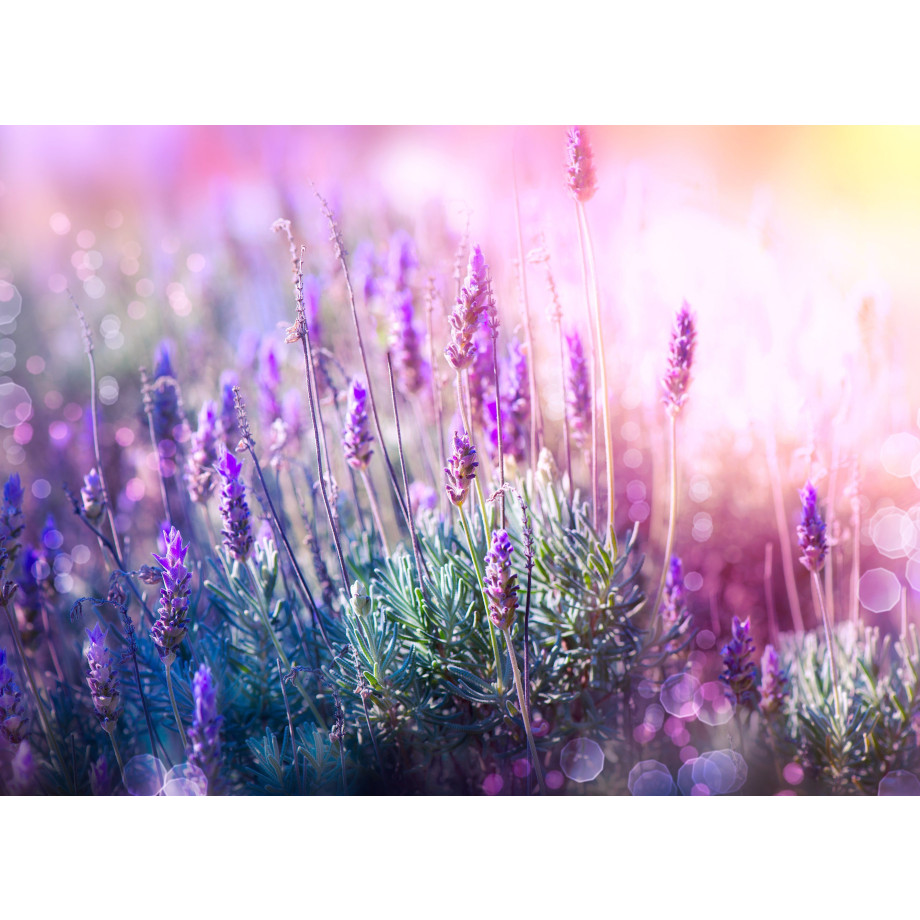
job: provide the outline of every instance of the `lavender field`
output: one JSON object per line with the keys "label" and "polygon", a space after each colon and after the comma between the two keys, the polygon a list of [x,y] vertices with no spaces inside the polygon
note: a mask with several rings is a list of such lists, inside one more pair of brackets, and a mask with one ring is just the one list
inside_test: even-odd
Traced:
{"label": "lavender field", "polygon": [[[812,182],[843,145],[889,145],[896,164],[918,148],[916,137],[769,130],[526,129],[0,128],[0,600],[0,791],[5,795],[655,795],[920,795],[920,378],[911,349],[919,334],[914,274],[903,257],[919,228],[899,210],[874,237],[852,214],[870,214],[878,188],[854,169],[818,197]],[[798,172],[775,165],[794,147]]]}

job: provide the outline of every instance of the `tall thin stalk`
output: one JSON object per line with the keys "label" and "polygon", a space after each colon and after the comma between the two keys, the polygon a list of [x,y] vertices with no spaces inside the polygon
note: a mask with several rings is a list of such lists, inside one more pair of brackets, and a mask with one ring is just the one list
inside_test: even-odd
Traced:
{"label": "tall thin stalk", "polygon": [[678,495],[677,482],[676,414],[669,414],[670,469],[669,484],[669,515],[662,570],[654,606],[652,610],[652,616],[656,620],[663,595],[668,571],[673,550],[676,525]]}
{"label": "tall thin stalk", "polygon": [[171,664],[166,664],[165,668],[167,688],[175,719],[178,729],[183,750],[185,752],[188,748],[188,741],[179,714],[173,688],[171,673]]}
{"label": "tall thin stalk", "polygon": [[838,674],[835,655],[823,590],[819,576],[817,572],[811,571],[812,582],[819,602],[820,611],[823,622],[830,665],[834,696],[835,714],[839,720],[842,711],[840,695]]}

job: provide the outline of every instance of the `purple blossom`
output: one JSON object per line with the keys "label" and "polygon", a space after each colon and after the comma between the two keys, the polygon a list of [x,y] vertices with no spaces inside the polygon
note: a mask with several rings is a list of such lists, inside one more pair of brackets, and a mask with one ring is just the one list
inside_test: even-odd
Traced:
{"label": "purple blossom", "polygon": [[584,448],[590,439],[592,420],[592,405],[590,385],[590,373],[581,337],[574,327],[565,334],[567,355],[566,368],[566,393],[568,422],[573,441],[577,447]]}
{"label": "purple blossom", "polygon": [[475,356],[469,371],[467,380],[473,419],[481,419],[485,426],[489,418],[488,405],[494,398],[494,362],[493,357],[494,341],[482,324],[474,336],[473,345],[475,349]]}
{"label": "purple blossom", "polygon": [[428,366],[421,353],[421,345],[419,335],[415,327],[411,291],[405,288],[394,293],[391,320],[391,344],[394,370],[401,389],[408,395],[417,393],[422,387],[427,377]]}
{"label": "purple blossom", "polygon": [[409,487],[409,496],[410,504],[413,514],[417,514],[421,511],[433,511],[437,506],[437,494],[433,488],[426,483],[416,480],[411,483]]}
{"label": "purple blossom", "polygon": [[446,480],[446,491],[451,502],[458,507],[462,506],[467,496],[470,486],[476,475],[475,470],[479,464],[476,458],[476,449],[472,446],[468,435],[455,431],[453,436],[454,444],[454,451],[448,461],[448,466],[444,468]]}
{"label": "purple blossom", "polygon": [[812,573],[818,573],[823,567],[827,551],[826,526],[818,510],[816,490],[811,482],[807,481],[804,487],[799,493],[802,503],[802,513],[801,522],[797,527],[798,543],[804,554],[800,557],[800,562]]}
{"label": "purple blossom", "polygon": [[750,618],[743,621],[735,615],[732,622],[732,638],[721,650],[724,666],[724,670],[719,678],[733,692],[738,703],[752,709],[756,708],[760,702],[761,694],[757,687],[757,670],[753,660],[755,646],[751,637]]}
{"label": "purple blossom", "polygon": [[238,375],[232,371],[225,371],[221,376],[220,382],[221,388],[221,399],[220,422],[221,437],[227,450],[235,450],[241,435],[239,426],[233,388],[239,385]]}
{"label": "purple blossom", "polygon": [[163,585],[160,595],[159,615],[150,632],[161,659],[167,667],[175,660],[176,652],[187,634],[189,622],[188,615],[191,576],[184,564],[189,545],[183,546],[180,532],[173,526],[168,534],[164,531],[166,550],[164,555],[152,554],[163,570]]}
{"label": "purple blossom", "polygon": [[319,336],[319,321],[321,297],[323,287],[321,279],[315,275],[303,275],[303,295],[304,315],[314,346]]}
{"label": "purple blossom", "polygon": [[229,449],[222,458],[218,466],[218,471],[222,478],[220,502],[220,511],[224,525],[222,532],[224,544],[231,556],[242,563],[248,558],[253,542],[250,520],[250,513],[245,497],[245,487],[241,478],[242,464]]}
{"label": "purple blossom", "polygon": [[213,789],[217,782],[221,761],[221,752],[220,729],[223,717],[218,714],[216,689],[211,670],[206,664],[201,664],[193,678],[192,685],[194,705],[193,721],[188,733],[189,747],[187,754],[189,763],[199,768],[207,777],[209,789]]}
{"label": "purple blossom", "polygon": [[18,473],[13,473],[8,477],[3,490],[3,506],[0,512],[0,551],[5,550],[10,563],[15,561],[20,549],[19,541],[23,531],[25,522],[22,508],[24,493]]}
{"label": "purple blossom", "polygon": [[186,474],[186,478],[190,496],[194,502],[205,503],[215,490],[216,484],[215,468],[219,460],[221,445],[219,434],[219,423],[216,404],[210,400],[205,402],[199,414],[197,431],[192,436],[191,447]]}
{"label": "purple blossom", "polygon": [[366,469],[373,453],[371,446],[373,439],[369,431],[369,419],[367,409],[367,390],[357,379],[353,379],[350,385],[346,418],[344,423],[343,442],[345,459],[352,468],[360,470]]}
{"label": "purple blossom", "polygon": [[371,241],[365,240],[359,243],[355,249],[353,261],[355,275],[366,302],[381,293],[381,288],[377,278],[379,267],[374,245]]}
{"label": "purple blossom", "polygon": [[768,643],[761,660],[761,692],[762,696],[760,704],[762,712],[769,714],[780,711],[788,694],[788,675],[780,666],[779,656],[774,647]]}
{"label": "purple blossom", "polygon": [[591,199],[597,190],[596,174],[594,169],[592,148],[583,128],[576,126],[570,129],[567,135],[566,150],[566,182],[572,196],[578,201],[584,203]]}
{"label": "purple blossom", "polygon": [[474,361],[477,347],[474,338],[483,316],[491,301],[488,268],[479,245],[473,247],[470,256],[468,270],[457,301],[448,321],[451,327],[451,342],[445,351],[445,355],[449,363],[458,371],[470,366]]}
{"label": "purple blossom", "polygon": [[81,496],[83,511],[87,519],[92,522],[98,520],[104,512],[105,501],[101,478],[95,466],[84,478],[84,484],[81,490]]}
{"label": "purple blossom", "polygon": [[517,603],[517,593],[516,574],[512,571],[511,560],[513,549],[509,536],[504,529],[492,532],[491,548],[485,559],[485,587],[489,600],[489,615],[492,622],[496,627],[503,630],[509,628],[514,621]]}
{"label": "purple blossom", "polygon": [[15,681],[13,672],[7,665],[6,650],[0,647],[0,733],[6,740],[15,745],[20,744],[26,734],[27,720],[21,693]]}
{"label": "purple blossom", "polygon": [[685,616],[687,612],[685,599],[681,560],[675,554],[671,559],[665,581],[665,585],[659,613],[663,621],[670,626],[680,622]]}
{"label": "purple blossom", "polygon": [[687,398],[687,393],[691,379],[691,373],[696,337],[694,317],[690,310],[688,303],[684,301],[673,322],[667,367],[661,385],[664,393],[663,401],[672,417],[677,415]]}
{"label": "purple blossom", "polygon": [[407,289],[409,282],[408,277],[411,270],[418,267],[418,259],[413,239],[405,230],[399,229],[391,236],[388,255],[388,273],[396,291]]}
{"label": "purple blossom", "polygon": [[281,408],[278,396],[278,392],[281,382],[281,373],[279,361],[274,341],[270,339],[266,339],[261,350],[259,361],[259,369],[257,377],[260,397],[260,406],[265,430],[269,429],[273,421],[281,415]]}
{"label": "purple blossom", "polygon": [[151,411],[156,442],[166,440],[183,443],[187,436],[187,422],[175,373],[173,367],[169,343],[162,341],[158,347],[155,358],[154,378],[151,387]]}
{"label": "purple blossom", "polygon": [[106,632],[97,624],[92,630],[85,630],[90,643],[85,653],[88,669],[86,676],[96,713],[102,727],[108,733],[113,732],[120,713],[119,709],[120,705],[119,676],[111,652],[105,645]]}
{"label": "purple blossom", "polygon": [[89,769],[90,785],[93,796],[107,796],[112,795],[116,782],[116,778],[105,754],[101,754],[97,760],[91,763]]}

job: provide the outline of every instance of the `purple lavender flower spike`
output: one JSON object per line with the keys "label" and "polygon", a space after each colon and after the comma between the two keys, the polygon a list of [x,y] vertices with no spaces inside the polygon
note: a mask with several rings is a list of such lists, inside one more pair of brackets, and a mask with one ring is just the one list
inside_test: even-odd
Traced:
{"label": "purple lavender flower spike", "polygon": [[797,527],[798,543],[804,554],[800,557],[800,562],[812,573],[818,573],[823,567],[828,549],[826,535],[826,526],[818,510],[816,490],[811,482],[807,481],[804,487],[799,493],[802,501],[802,513],[801,522]]}
{"label": "purple lavender flower spike", "polygon": [[281,408],[278,396],[278,392],[281,382],[281,369],[273,340],[267,339],[263,345],[260,355],[259,362],[258,381],[263,422],[266,430],[270,429],[272,422],[281,415]]}
{"label": "purple lavender flower spike", "polygon": [[189,622],[188,613],[191,575],[184,566],[188,545],[183,546],[180,532],[173,526],[168,534],[164,532],[167,552],[163,556],[153,553],[154,557],[163,569],[163,585],[160,596],[161,600],[158,619],[154,624],[150,634],[157,647],[161,660],[168,667],[175,661],[176,651],[187,634]]}
{"label": "purple lavender flower spike", "polygon": [[24,493],[18,473],[13,473],[8,477],[3,490],[3,506],[0,512],[0,550],[5,550],[10,564],[15,560],[20,550],[20,545],[19,541],[23,531],[25,521],[22,509]]}
{"label": "purple lavender flower spike", "polygon": [[163,340],[157,348],[152,386],[152,416],[155,436],[158,442],[165,439],[180,442],[185,440],[186,419],[172,363],[169,343]]}
{"label": "purple lavender flower spike", "polygon": [[415,480],[410,484],[409,491],[410,504],[413,514],[418,514],[423,511],[434,511],[437,506],[437,493],[428,484],[421,481]]}
{"label": "purple lavender flower spike", "polygon": [[489,601],[489,617],[496,627],[503,630],[511,626],[515,617],[517,602],[517,593],[516,574],[512,571],[511,562],[513,548],[506,530],[493,531],[490,551],[486,554],[485,578],[484,582]]}
{"label": "purple lavender flower spike", "polygon": [[695,318],[685,300],[673,321],[667,367],[661,382],[663,393],[663,400],[670,414],[674,417],[678,414],[686,400],[691,378],[691,370],[696,341]]}
{"label": "purple lavender flower spike", "polygon": [[6,664],[6,650],[0,647],[0,733],[6,740],[15,745],[20,744],[26,734],[28,720],[26,716],[21,693],[15,681],[13,672]]}
{"label": "purple lavender flower spike", "polygon": [[377,279],[378,267],[378,260],[373,243],[368,240],[362,240],[355,249],[353,261],[355,276],[364,296],[366,302],[381,293],[381,287]]}
{"label": "purple lavender flower spike", "polygon": [[391,340],[393,363],[399,384],[404,393],[411,395],[417,393],[423,386],[427,378],[427,363],[422,356],[419,336],[414,324],[414,316],[411,291],[403,288],[394,295],[391,319]]}
{"label": "purple lavender flower spike", "polygon": [[205,503],[215,490],[217,484],[215,470],[220,455],[219,423],[216,403],[207,400],[200,411],[197,430],[192,437],[186,476],[190,496],[194,502]]}
{"label": "purple lavender flower spike", "polygon": [[768,643],[761,660],[761,711],[767,714],[779,712],[782,708],[784,701],[788,695],[788,675],[780,666],[779,656],[774,647]]}
{"label": "purple lavender flower spike", "polygon": [[232,557],[241,562],[245,562],[249,555],[253,541],[251,529],[249,508],[245,499],[245,487],[241,479],[242,464],[229,449],[222,458],[217,468],[223,480],[220,501],[220,511],[224,526],[222,532],[224,545]]}
{"label": "purple lavender flower spike", "polygon": [[530,416],[530,401],[529,378],[526,352],[520,342],[515,339],[509,345],[509,357],[508,392],[503,398],[503,403],[508,405],[508,435],[506,441],[505,451],[520,463],[524,460],[526,449]]}
{"label": "purple lavender flower spike", "polygon": [[323,287],[321,279],[315,275],[303,275],[303,292],[304,314],[310,335],[315,345],[319,335],[319,320],[321,296]]}
{"label": "purple lavender flower spike", "polygon": [[207,777],[209,790],[213,790],[217,783],[221,762],[221,752],[220,729],[223,717],[218,714],[216,689],[211,670],[206,664],[201,664],[193,678],[192,684],[194,704],[193,723],[188,733],[189,747],[187,754],[189,763],[199,768]]}
{"label": "purple lavender flower spike", "polygon": [[389,246],[388,273],[396,291],[406,290],[409,284],[409,272],[418,266],[418,260],[413,239],[405,230],[397,230],[391,237]]}
{"label": "purple lavender flower spike", "polygon": [[105,645],[106,632],[97,624],[93,630],[85,630],[90,643],[85,653],[88,669],[86,676],[96,713],[102,727],[107,733],[112,733],[120,714],[120,705],[119,676],[111,652]]}
{"label": "purple lavender flower spike", "polygon": [[105,502],[101,478],[95,466],[84,478],[84,484],[81,490],[82,507],[87,520],[94,522],[102,516]]}
{"label": "purple lavender flower spike", "polygon": [[469,261],[468,271],[453,311],[448,319],[451,329],[451,342],[445,350],[445,356],[454,369],[461,370],[470,366],[475,359],[477,348],[474,337],[490,301],[488,266],[485,262],[481,249],[477,244],[472,250]]}
{"label": "purple lavender flower spike", "polygon": [[360,470],[366,469],[373,453],[371,446],[373,439],[369,430],[369,419],[367,409],[367,390],[359,380],[353,379],[349,391],[348,407],[344,425],[343,442],[345,459],[352,468]]}
{"label": "purple lavender flower spike", "polygon": [[739,705],[743,705],[755,710],[760,701],[761,695],[757,685],[757,669],[752,659],[755,649],[751,636],[750,619],[742,621],[735,615],[732,622],[732,638],[721,650],[724,666],[724,671],[719,678],[734,694]]}
{"label": "purple lavender flower spike", "polygon": [[468,435],[455,431],[453,436],[454,444],[454,451],[448,461],[448,466],[444,468],[446,480],[446,491],[451,502],[458,507],[462,506],[467,496],[471,483],[475,478],[475,469],[479,465],[476,459],[476,449],[472,446]]}
{"label": "purple lavender flower spike", "polygon": [[233,388],[239,385],[238,375],[232,371],[225,371],[221,376],[220,382],[221,388],[221,408],[220,412],[221,430],[221,436],[225,447],[229,450],[235,449],[240,439],[240,431],[234,397]]}
{"label": "purple lavender flower spike", "polygon": [[594,169],[592,148],[583,127],[574,126],[568,131],[566,146],[566,180],[570,193],[577,201],[584,203],[591,199],[597,190],[596,174]]}
{"label": "purple lavender flower spike", "polygon": [[664,623],[671,626],[679,622],[686,614],[686,610],[681,560],[675,554],[671,559],[667,573],[659,613]]}
{"label": "purple lavender flower spike", "polygon": [[577,447],[584,448],[590,437],[592,418],[592,408],[589,367],[585,355],[582,340],[577,330],[573,328],[565,334],[567,355],[566,368],[566,388],[568,421],[573,441]]}

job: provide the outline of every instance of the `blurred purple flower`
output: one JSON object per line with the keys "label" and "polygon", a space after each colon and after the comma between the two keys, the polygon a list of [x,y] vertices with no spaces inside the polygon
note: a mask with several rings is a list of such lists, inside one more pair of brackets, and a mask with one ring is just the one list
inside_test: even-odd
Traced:
{"label": "blurred purple flower", "polygon": [[0,551],[5,550],[10,564],[15,560],[20,550],[20,540],[24,527],[25,520],[22,509],[24,493],[18,473],[11,473],[3,488],[3,506],[0,512]]}
{"label": "blurred purple flower", "polygon": [[590,386],[589,369],[580,335],[576,329],[572,329],[565,333],[567,355],[566,368],[566,388],[568,421],[573,441],[577,447],[584,448],[590,439],[592,420],[592,406]]}
{"label": "blurred purple flower", "polygon": [[0,647],[0,733],[6,740],[17,746],[25,737],[28,720],[26,716],[21,693],[14,679],[14,674],[7,664],[6,650]]}
{"label": "blurred purple flower", "polygon": [[221,751],[220,728],[223,718],[218,714],[216,689],[211,670],[206,664],[201,664],[193,677],[192,685],[194,706],[193,721],[188,733],[189,747],[187,754],[189,763],[199,768],[207,777],[209,791],[216,786],[221,763]]}
{"label": "blurred purple flower", "polygon": [[418,267],[419,264],[414,241],[409,233],[399,228],[390,238],[388,254],[388,274],[396,292],[408,288],[409,282],[409,272]]}
{"label": "blurred purple flower", "polygon": [[110,651],[105,645],[106,632],[98,624],[91,630],[85,630],[90,643],[85,653],[88,669],[86,676],[96,713],[102,727],[107,733],[112,733],[119,716],[119,675]]}
{"label": "blurred purple flower", "polygon": [[394,370],[401,389],[405,394],[412,395],[419,391],[427,378],[428,366],[422,355],[419,334],[415,327],[411,291],[402,288],[393,295],[393,307],[391,317],[391,342]]}
{"label": "blurred purple flower", "polygon": [[680,621],[687,613],[684,597],[684,587],[681,560],[677,555],[673,555],[668,568],[659,613],[662,619],[668,626],[672,626]]}
{"label": "blurred purple flower", "polygon": [[191,440],[191,445],[186,474],[186,478],[190,496],[194,502],[205,503],[213,493],[216,487],[216,466],[219,460],[221,445],[219,438],[219,424],[216,404],[209,400],[203,405],[198,418],[198,427]]}
{"label": "blurred purple flower", "polygon": [[583,128],[575,126],[568,131],[566,145],[566,182],[571,195],[578,201],[584,203],[591,199],[596,192],[597,184],[591,145]]}
{"label": "blurred purple flower", "polygon": [[676,416],[687,399],[687,393],[691,379],[691,373],[696,337],[694,317],[690,310],[688,303],[684,301],[680,310],[676,313],[672,329],[667,367],[661,385],[664,392],[663,400],[671,416]]}
{"label": "blurred purple flower", "polygon": [[220,377],[221,394],[220,427],[222,440],[227,450],[235,450],[241,436],[235,402],[233,388],[239,385],[238,375],[233,371],[224,371]]}
{"label": "blurred purple flower", "polygon": [[183,546],[180,532],[173,526],[168,534],[164,532],[166,551],[164,555],[152,554],[163,570],[163,585],[160,595],[161,601],[157,619],[150,633],[157,647],[160,658],[167,667],[175,660],[176,652],[187,634],[189,622],[188,615],[191,575],[184,566],[188,545]]}
{"label": "blurred purple flower", "polygon": [[768,643],[761,660],[761,692],[762,696],[760,704],[761,710],[765,713],[774,713],[780,711],[788,694],[788,675],[780,666],[779,656],[774,647]]}
{"label": "blurred purple flower", "polygon": [[743,621],[735,615],[732,622],[732,638],[721,650],[724,666],[724,670],[719,679],[728,686],[735,696],[738,704],[753,709],[757,707],[760,701],[761,695],[757,687],[757,669],[752,659],[755,649],[751,635],[750,618]]}
{"label": "blurred purple flower", "polygon": [[105,501],[101,478],[95,466],[84,478],[84,484],[81,490],[82,509],[88,521],[94,522],[99,519],[104,511]]}
{"label": "blurred purple flower", "polygon": [[274,341],[268,337],[263,343],[260,353],[257,380],[259,388],[261,413],[264,429],[268,430],[275,419],[281,417],[281,408],[278,396],[278,392],[281,382],[281,371],[277,352]]}

